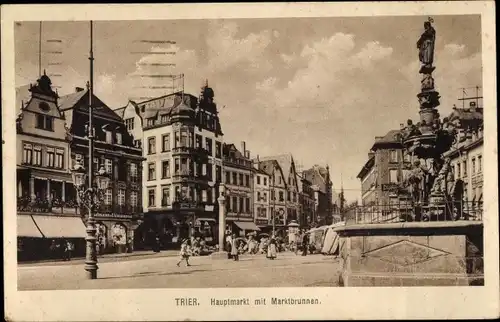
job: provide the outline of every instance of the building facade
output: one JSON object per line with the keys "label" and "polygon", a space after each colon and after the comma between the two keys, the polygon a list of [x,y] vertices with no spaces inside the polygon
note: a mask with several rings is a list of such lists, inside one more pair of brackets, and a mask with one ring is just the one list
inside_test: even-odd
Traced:
{"label": "building facade", "polygon": [[253,184],[254,216],[254,220],[255,224],[259,227],[266,228],[271,224],[270,199],[270,182],[271,178],[269,174],[262,170],[258,168],[258,162],[253,161],[253,176],[254,180]]}
{"label": "building facade", "polygon": [[314,205],[314,209],[311,223],[314,225],[328,225],[333,222],[332,215],[332,190],[333,190],[329,172],[329,166],[323,167],[315,164],[313,167],[307,170],[303,171],[303,177],[311,183],[311,188],[313,192]]}
{"label": "building facade", "polygon": [[400,130],[392,130],[382,137],[376,137],[373,145],[368,155],[368,159],[357,176],[361,183],[361,196],[362,204],[366,206],[375,205],[390,205],[391,203],[398,202],[397,188],[404,180],[410,171],[412,159],[411,155],[407,154],[402,145],[399,136]]}
{"label": "building facade", "polygon": [[125,120],[129,119],[129,132],[133,135],[136,143],[141,145],[145,159],[143,179],[144,195],[143,201],[145,221],[141,229],[141,234],[145,244],[151,246],[155,238],[159,237],[162,247],[172,246],[191,236],[201,236],[209,243],[217,242],[217,222],[219,186],[222,181],[222,152],[223,138],[213,91],[207,84],[203,89],[199,99],[192,95],[181,93],[176,93],[139,103],[129,102],[123,112]]}
{"label": "building facade", "polygon": [[80,255],[85,252],[85,227],[77,207],[75,190],[73,185],[70,167],[70,148],[67,138],[65,125],[68,120],[59,108],[59,95],[53,91],[50,78],[44,73],[35,85],[18,89],[16,95],[18,117],[16,121],[17,133],[16,137],[17,149],[16,157],[17,171],[17,221],[18,243],[18,260],[50,258],[55,255],[49,251],[52,241],[58,244],[70,238],[75,244],[75,254]]}
{"label": "building facade", "polygon": [[[135,238],[135,231],[142,219],[142,150],[133,145],[133,139],[128,133],[122,119],[94,94],[92,99],[94,110],[93,126],[94,136],[94,151],[93,170],[98,171],[102,166],[111,180],[110,188],[104,193],[104,199],[101,204],[96,210],[95,216],[97,224],[98,253],[115,252],[125,252],[127,247],[132,248],[136,245],[140,245],[140,240]],[[71,168],[79,161],[87,170],[89,166],[88,151],[89,114],[88,116],[89,96],[88,89],[76,88],[74,93],[61,97],[59,106],[68,123],[67,133],[71,151]],[[87,218],[86,209],[81,208],[83,217]]]}
{"label": "building facade", "polygon": [[241,141],[241,150],[238,150],[234,144],[224,144],[223,149],[223,160],[224,182],[226,190],[226,230],[243,236],[248,233],[260,230],[254,223],[254,195],[253,197],[254,186],[253,177],[254,173],[250,153],[246,148],[246,143]]}
{"label": "building facade", "polygon": [[311,181],[307,180],[302,172],[298,174],[299,191],[299,195],[300,209],[298,220],[299,227],[302,229],[310,228],[313,221],[315,209],[315,196]]}

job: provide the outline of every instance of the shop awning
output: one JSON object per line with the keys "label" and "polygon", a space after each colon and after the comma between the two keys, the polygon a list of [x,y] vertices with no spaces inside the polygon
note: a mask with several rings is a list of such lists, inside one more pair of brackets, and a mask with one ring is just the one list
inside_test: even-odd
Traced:
{"label": "shop awning", "polygon": [[31,215],[17,215],[17,236],[20,237],[31,237],[42,238],[43,236],[40,231],[37,227]]}
{"label": "shop awning", "polygon": [[236,224],[240,229],[245,230],[260,231],[260,228],[257,226],[256,226],[254,222],[247,222],[235,221],[234,224]]}
{"label": "shop awning", "polygon": [[49,215],[33,215],[34,220],[45,238],[86,238],[86,229],[81,218],[77,217],[64,217]]}
{"label": "shop awning", "polygon": [[206,221],[213,222],[217,221],[213,218],[205,218],[201,217],[196,219],[200,221]]}

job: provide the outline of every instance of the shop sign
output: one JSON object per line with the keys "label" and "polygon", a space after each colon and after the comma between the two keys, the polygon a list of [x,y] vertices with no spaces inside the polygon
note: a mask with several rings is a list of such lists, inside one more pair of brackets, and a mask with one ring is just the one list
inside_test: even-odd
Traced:
{"label": "shop sign", "polygon": [[106,213],[102,214],[96,214],[96,217],[103,218],[107,218],[124,219],[132,219],[132,215],[126,214],[109,213]]}
{"label": "shop sign", "polygon": [[259,225],[266,225],[268,224],[268,220],[266,219],[256,219],[256,224]]}
{"label": "shop sign", "polygon": [[205,205],[205,211],[210,212],[214,211],[214,205]]}

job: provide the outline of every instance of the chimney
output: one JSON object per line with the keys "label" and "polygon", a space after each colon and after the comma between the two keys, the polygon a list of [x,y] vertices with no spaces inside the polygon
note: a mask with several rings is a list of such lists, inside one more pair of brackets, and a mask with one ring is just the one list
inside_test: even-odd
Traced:
{"label": "chimney", "polygon": [[84,88],[79,87],[75,87],[75,92],[80,92],[84,90]]}
{"label": "chimney", "polygon": [[250,151],[248,150],[246,150],[244,156],[245,154],[245,158],[250,159]]}
{"label": "chimney", "polygon": [[245,141],[241,141],[241,151],[244,156],[246,156],[246,145]]}

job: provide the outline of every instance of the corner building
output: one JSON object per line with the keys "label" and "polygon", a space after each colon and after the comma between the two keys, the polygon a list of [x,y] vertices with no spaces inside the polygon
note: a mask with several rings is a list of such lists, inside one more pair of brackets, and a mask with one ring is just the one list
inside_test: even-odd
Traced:
{"label": "corner building", "polygon": [[[219,185],[222,180],[222,146],[223,138],[213,91],[208,85],[203,87],[199,99],[192,95],[181,93],[175,93],[139,103],[130,102],[123,112],[126,124],[131,124],[128,131],[135,134],[134,139],[137,145],[141,145],[145,159],[143,179],[144,194],[143,201],[145,218],[140,234],[145,246],[151,246],[158,235],[162,248],[173,247],[183,239],[193,236],[199,236],[205,239],[209,244],[216,243]],[[135,128],[139,120],[142,131]]]}

